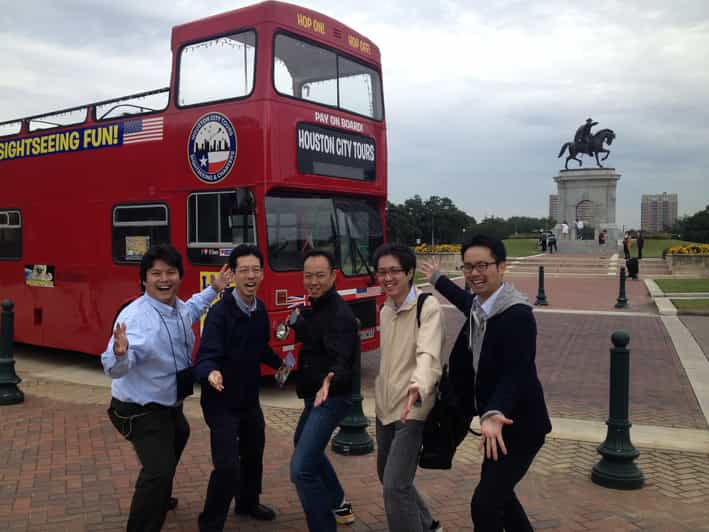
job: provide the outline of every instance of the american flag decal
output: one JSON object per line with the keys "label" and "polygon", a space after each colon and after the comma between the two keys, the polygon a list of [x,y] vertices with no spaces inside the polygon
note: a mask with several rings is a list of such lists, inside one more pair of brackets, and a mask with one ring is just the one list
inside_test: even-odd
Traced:
{"label": "american flag decal", "polygon": [[123,123],[123,144],[163,140],[163,117],[157,118],[151,118],[131,120]]}

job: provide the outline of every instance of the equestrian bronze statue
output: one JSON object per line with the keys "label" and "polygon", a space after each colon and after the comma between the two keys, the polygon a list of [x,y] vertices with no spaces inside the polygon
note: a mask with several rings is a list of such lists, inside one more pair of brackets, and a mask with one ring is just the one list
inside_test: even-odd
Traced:
{"label": "equestrian bronze statue", "polygon": [[[607,159],[610,153],[608,149],[604,148],[604,144],[610,146],[615,138],[615,133],[610,129],[601,129],[595,133],[591,133],[591,128],[599,123],[588,118],[585,124],[583,124],[577,129],[573,142],[566,142],[561,148],[558,157],[561,157],[567,148],[569,152],[565,162],[565,168],[568,169],[568,162],[572,159],[577,161],[581,167],[583,162],[575,156],[582,154],[594,156],[599,167],[603,167],[600,161]],[[599,161],[599,153],[605,154]]]}

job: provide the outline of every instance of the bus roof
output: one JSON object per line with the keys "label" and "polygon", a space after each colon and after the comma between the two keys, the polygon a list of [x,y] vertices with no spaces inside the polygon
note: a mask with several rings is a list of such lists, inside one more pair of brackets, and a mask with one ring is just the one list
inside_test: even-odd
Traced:
{"label": "bus roof", "polygon": [[288,3],[270,0],[261,3],[201,19],[173,27],[172,34],[172,48],[173,52],[186,43],[197,41],[210,36],[224,34],[246,27],[265,22],[270,22],[305,35],[309,35],[332,46],[375,64],[380,65],[380,49],[366,37],[338,21],[318,12]]}

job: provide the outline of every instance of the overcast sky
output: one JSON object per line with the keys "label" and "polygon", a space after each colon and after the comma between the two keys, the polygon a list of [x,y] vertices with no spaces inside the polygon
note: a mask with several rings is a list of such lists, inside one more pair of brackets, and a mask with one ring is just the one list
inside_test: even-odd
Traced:
{"label": "overcast sky", "polygon": [[[588,116],[617,133],[607,164],[622,174],[617,193],[617,222],[638,227],[642,193],[677,192],[680,214],[694,213],[709,204],[709,2],[703,0],[595,0],[586,2],[501,0],[459,1],[405,0],[303,1],[297,3],[322,12],[356,29],[381,47],[388,127],[390,200],[398,203],[414,194],[447,196],[473,216],[548,215],[548,195],[557,191],[552,178],[564,164],[557,156],[560,148]],[[170,32],[171,26],[253,3],[234,0],[110,0],[0,0],[0,121],[166,86],[170,75]],[[583,157],[584,167],[594,166],[590,158]]]}

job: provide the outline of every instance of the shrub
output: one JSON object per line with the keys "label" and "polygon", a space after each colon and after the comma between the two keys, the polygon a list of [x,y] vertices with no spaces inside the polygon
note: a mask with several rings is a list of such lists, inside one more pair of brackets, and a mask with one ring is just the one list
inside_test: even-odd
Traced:
{"label": "shrub", "polygon": [[433,246],[426,244],[422,244],[415,247],[415,253],[460,253],[462,247],[458,244],[438,244]]}
{"label": "shrub", "polygon": [[709,254],[709,244],[691,244],[683,246],[674,246],[669,248],[663,252],[663,257],[667,254]]}

